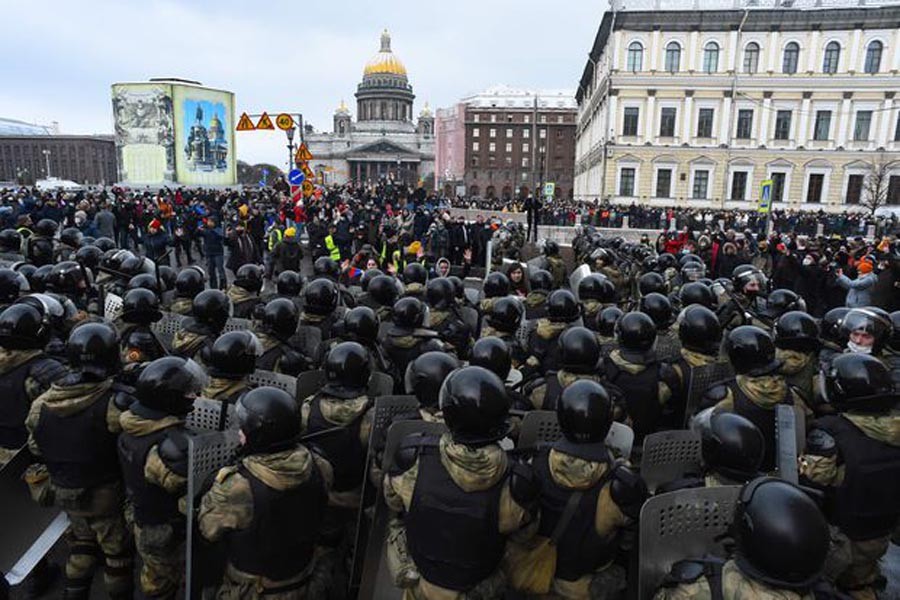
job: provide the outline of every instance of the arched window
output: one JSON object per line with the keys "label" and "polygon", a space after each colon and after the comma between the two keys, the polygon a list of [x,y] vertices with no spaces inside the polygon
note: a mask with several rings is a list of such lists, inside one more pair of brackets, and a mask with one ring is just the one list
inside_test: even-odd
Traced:
{"label": "arched window", "polygon": [[630,72],[638,72],[642,70],[642,66],[643,48],[640,42],[635,41],[630,44],[628,48],[627,61],[627,70]]}
{"label": "arched window", "polygon": [[883,48],[883,44],[879,41],[875,40],[868,45],[864,68],[865,73],[872,74],[879,72]]}
{"label": "arched window", "polygon": [[744,53],[743,68],[744,73],[753,74],[757,73],[760,53],[760,48],[758,44],[753,41],[746,46]]}
{"label": "arched window", "polygon": [[673,41],[666,46],[665,67],[666,71],[672,73],[678,72],[680,69],[680,64],[681,48],[679,44]]}
{"label": "arched window", "polygon": [[782,71],[786,74],[795,74],[798,69],[800,46],[795,42],[791,42],[785,46],[784,50]]}
{"label": "arched window", "polygon": [[823,64],[823,73],[833,74],[837,72],[839,63],[841,49],[839,42],[833,41],[828,43],[825,49]]}
{"label": "arched window", "polygon": [[719,50],[719,45],[715,42],[708,42],[704,48],[703,69],[705,73],[713,73],[718,70]]}

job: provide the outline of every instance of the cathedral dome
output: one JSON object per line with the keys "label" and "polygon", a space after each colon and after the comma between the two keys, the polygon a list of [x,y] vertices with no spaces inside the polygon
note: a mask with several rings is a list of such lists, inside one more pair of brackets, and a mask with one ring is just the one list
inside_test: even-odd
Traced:
{"label": "cathedral dome", "polygon": [[407,73],[405,66],[391,51],[391,38],[386,28],[381,37],[381,49],[373,58],[369,60],[364,69],[364,76],[384,74],[406,77]]}

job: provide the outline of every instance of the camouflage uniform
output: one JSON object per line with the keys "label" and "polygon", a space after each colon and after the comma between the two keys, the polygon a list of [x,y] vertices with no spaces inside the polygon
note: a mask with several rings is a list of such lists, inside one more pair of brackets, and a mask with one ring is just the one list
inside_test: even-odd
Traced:
{"label": "camouflage uniform", "polygon": [[[211,542],[224,540],[251,527],[264,516],[254,514],[254,494],[250,480],[243,470],[265,486],[277,491],[289,490],[307,482],[317,469],[323,481],[323,497],[331,482],[331,467],[326,461],[301,445],[278,453],[253,455],[242,459],[239,465],[227,467],[220,470],[212,487],[202,498],[198,520],[198,527],[203,537]],[[302,571],[291,577],[277,581],[238,569],[230,560],[217,596],[220,600],[243,600],[264,598],[268,600],[298,600],[304,598],[321,598],[326,596],[327,574],[320,563],[321,553],[317,550]],[[297,518],[304,519],[304,514],[298,514]],[[273,540],[274,545],[283,540]],[[318,523],[310,525],[313,530]]]}
{"label": "camouflage uniform", "polygon": [[553,278],[554,284],[556,288],[562,288],[566,286],[567,282],[567,271],[565,263],[561,257],[557,256],[547,256],[548,270]]}
{"label": "camouflage uniform", "polygon": [[231,300],[233,309],[232,315],[237,318],[251,318],[255,308],[261,301],[258,293],[251,292],[237,285],[231,285],[226,292],[227,297]]}
{"label": "camouflage uniform", "polygon": [[793,350],[777,348],[776,353],[776,358],[783,363],[779,372],[784,376],[788,384],[799,391],[808,404],[815,400],[813,380],[817,373],[817,358],[815,353],[806,353]]}
{"label": "camouflage uniform", "polygon": [[[115,454],[115,435],[121,431],[119,420],[121,413],[113,401],[112,379],[99,382],[83,382],[76,376],[69,376],[52,385],[51,389],[33,401],[26,423],[29,431],[28,447],[36,457],[41,457],[48,441],[53,440],[53,459],[66,449],[60,449],[75,431],[70,431],[68,436],[60,437],[60,431],[45,431],[44,420],[64,424],[69,418],[77,422],[87,419],[104,420],[106,438],[95,432],[89,443],[72,455],[82,454],[86,448],[106,450],[111,456],[103,456],[104,465],[94,464],[88,476],[102,476],[99,483],[86,487],[62,486],[53,473],[58,468],[53,464],[31,466],[25,476],[34,497],[42,503],[54,503],[65,511],[70,519],[69,540],[70,552],[66,565],[67,591],[72,598],[87,598],[93,573],[102,552],[105,563],[104,578],[108,594],[113,598],[130,598],[133,586],[132,573],[132,540],[123,514],[124,490]],[[85,432],[79,439],[86,440],[91,437]]]}
{"label": "camouflage uniform", "polygon": [[174,300],[169,307],[169,312],[181,315],[190,315],[192,311],[192,298],[181,298],[179,297]]}
{"label": "camouflage uniform", "polygon": [[[740,571],[734,561],[728,561],[722,567],[721,581],[723,600],[815,600],[813,593],[804,593],[774,588],[764,583],[749,578]],[[714,600],[707,577],[702,576],[695,580],[682,582],[674,581],[668,582],[654,595],[654,600]]]}

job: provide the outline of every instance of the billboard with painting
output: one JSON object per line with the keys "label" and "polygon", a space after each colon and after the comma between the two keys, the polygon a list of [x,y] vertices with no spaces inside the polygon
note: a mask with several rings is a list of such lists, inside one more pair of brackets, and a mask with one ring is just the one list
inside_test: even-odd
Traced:
{"label": "billboard with painting", "polygon": [[174,182],[176,173],[174,148],[175,130],[171,85],[152,83],[127,83],[112,85],[112,100],[117,158],[119,169],[119,181],[132,184],[154,184]]}
{"label": "billboard with painting", "polygon": [[236,185],[236,166],[234,136],[234,98],[232,93],[193,86],[175,85],[173,89],[174,115],[176,126],[175,144],[176,148],[176,173],[178,182],[185,185]]}

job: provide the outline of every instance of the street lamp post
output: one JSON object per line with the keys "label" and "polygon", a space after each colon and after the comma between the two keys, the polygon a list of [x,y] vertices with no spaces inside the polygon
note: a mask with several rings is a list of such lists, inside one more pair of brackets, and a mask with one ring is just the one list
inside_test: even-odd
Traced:
{"label": "street lamp post", "polygon": [[46,174],[48,180],[51,176],[50,171],[50,156],[51,152],[47,149],[43,149],[42,152],[45,157],[46,165]]}
{"label": "street lamp post", "polygon": [[287,148],[289,152],[288,167],[289,172],[293,168],[293,164],[294,148],[293,140],[295,132],[296,127],[291,127],[285,131],[288,141]]}

